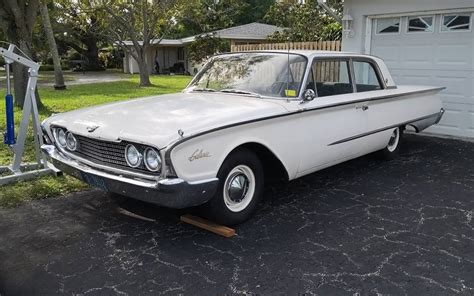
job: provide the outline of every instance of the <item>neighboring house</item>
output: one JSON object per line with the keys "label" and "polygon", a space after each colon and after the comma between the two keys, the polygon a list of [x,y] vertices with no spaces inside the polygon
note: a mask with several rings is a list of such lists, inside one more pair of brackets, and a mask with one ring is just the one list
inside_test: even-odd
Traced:
{"label": "neighboring house", "polygon": [[347,33],[342,42],[343,51],[360,52],[375,55],[384,59],[398,84],[416,84],[440,86],[448,87],[442,94],[442,98],[446,112],[440,124],[430,128],[429,132],[446,135],[474,138],[474,30],[473,26],[474,12],[474,0],[345,0],[344,5],[346,19],[353,19],[352,31]]}
{"label": "neighboring house", "polygon": [[[197,67],[187,59],[186,45],[194,41],[196,36],[192,36],[180,39],[163,39],[154,43],[150,48],[147,55],[148,69],[150,73],[156,73],[156,62],[158,62],[159,68],[159,73],[184,72],[194,73]],[[244,25],[238,26],[220,30],[214,32],[215,36],[220,38],[229,40],[232,45],[241,44],[260,43],[266,40],[268,36],[283,29],[276,26],[259,23],[251,23]],[[138,73],[138,64],[130,55],[126,54],[124,58],[124,73]],[[126,44],[132,44],[131,41],[126,41]]]}

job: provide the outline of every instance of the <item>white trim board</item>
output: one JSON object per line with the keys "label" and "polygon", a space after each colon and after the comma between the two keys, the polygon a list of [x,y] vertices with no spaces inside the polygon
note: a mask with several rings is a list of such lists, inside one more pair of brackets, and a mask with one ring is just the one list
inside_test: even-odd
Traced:
{"label": "white trim board", "polygon": [[366,28],[365,37],[364,54],[370,54],[371,52],[372,36],[372,32],[373,22],[372,18],[368,17],[366,17]]}

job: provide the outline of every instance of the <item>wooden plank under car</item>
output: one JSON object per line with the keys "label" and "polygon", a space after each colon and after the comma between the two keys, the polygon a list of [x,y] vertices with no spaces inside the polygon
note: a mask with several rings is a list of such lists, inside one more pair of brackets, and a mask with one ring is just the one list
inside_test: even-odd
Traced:
{"label": "wooden plank under car", "polygon": [[205,219],[195,216],[187,214],[186,215],[182,215],[180,218],[181,221],[195,226],[214,233],[228,238],[234,236],[236,234],[234,229],[221,225],[219,225],[215,223]]}

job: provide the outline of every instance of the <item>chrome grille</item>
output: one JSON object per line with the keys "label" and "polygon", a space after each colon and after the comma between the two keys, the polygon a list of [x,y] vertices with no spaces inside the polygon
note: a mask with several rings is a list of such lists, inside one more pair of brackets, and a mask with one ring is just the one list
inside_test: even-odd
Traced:
{"label": "chrome grille", "polygon": [[[132,168],[126,163],[125,156],[125,149],[127,145],[132,143],[124,142],[113,142],[95,139],[77,135],[75,135],[79,145],[76,151],[72,152],[80,157],[99,164],[108,165],[118,168],[133,171],[150,174],[151,172],[142,164],[136,168]],[[144,148],[137,144],[133,143],[139,150],[144,151]]]}

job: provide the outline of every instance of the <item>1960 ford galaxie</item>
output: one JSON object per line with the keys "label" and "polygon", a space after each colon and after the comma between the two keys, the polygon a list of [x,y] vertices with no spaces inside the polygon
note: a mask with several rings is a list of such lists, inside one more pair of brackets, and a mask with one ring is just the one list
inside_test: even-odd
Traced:
{"label": "1960 ford galaxie", "polygon": [[222,224],[238,224],[249,218],[255,210],[263,194],[264,182],[268,177],[276,175],[291,180],[336,164],[376,151],[389,159],[398,152],[404,129],[410,127],[418,132],[438,122],[444,113],[438,94],[443,88],[412,86],[396,86],[383,61],[375,57],[347,53],[310,51],[262,52],[219,54],[210,60],[182,93],[149,97],[87,108],[53,116],[43,122],[42,126],[47,138],[42,150],[54,166],[71,175],[101,189],[171,208],[201,206],[203,212]]}

